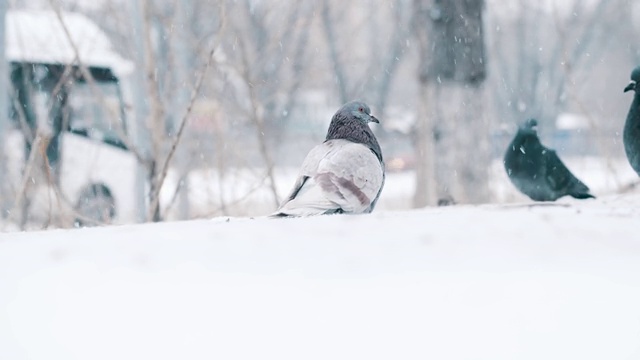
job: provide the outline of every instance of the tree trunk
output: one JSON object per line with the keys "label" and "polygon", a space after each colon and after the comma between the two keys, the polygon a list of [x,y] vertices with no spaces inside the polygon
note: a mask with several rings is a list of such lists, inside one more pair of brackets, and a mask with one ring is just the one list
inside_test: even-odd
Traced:
{"label": "tree trunk", "polygon": [[[189,18],[192,8],[192,3],[187,1],[176,4],[176,19],[179,24],[176,26],[177,36],[174,47],[177,66],[174,73],[175,78],[175,82],[178,86],[176,99],[173,104],[172,115],[174,123],[173,128],[178,130],[182,115],[189,104],[189,90],[190,78],[187,73],[191,63],[190,54],[187,44],[189,40],[189,35],[187,31],[189,24]],[[181,179],[179,183],[178,198],[178,217],[182,220],[186,220],[190,218],[190,207],[189,190],[190,186],[189,165],[189,149],[186,147],[176,153],[178,170],[179,169]]]}
{"label": "tree trunk", "polygon": [[[489,201],[488,170],[490,164],[488,127],[483,112],[484,89],[481,85],[486,76],[486,65],[482,21],[483,0],[415,0],[416,28],[420,50],[419,79],[422,93],[434,94],[428,99],[421,95],[418,114],[418,127],[431,123],[432,134],[418,130],[416,143],[417,167],[415,205],[433,204],[433,201],[417,200],[426,198],[424,194],[437,194],[438,203],[445,204],[452,202],[479,203]],[[425,153],[421,148],[432,141],[434,153]],[[435,172],[430,177],[432,181],[427,181],[426,172]],[[432,115],[429,120],[426,115],[430,111]],[[424,110],[425,105],[429,111]]]}
{"label": "tree trunk", "polygon": [[470,203],[484,203],[490,201],[489,178],[489,171],[491,164],[489,122],[485,114],[484,104],[486,99],[483,85],[479,84],[476,86],[460,87],[462,95],[462,105],[459,120],[460,126],[456,135],[457,144],[456,161],[459,187],[453,197],[461,202]]}
{"label": "tree trunk", "polygon": [[416,184],[413,202],[415,207],[423,207],[429,205],[435,205],[437,201],[436,183],[436,167],[434,127],[435,113],[432,111],[435,107],[429,105],[437,103],[437,88],[425,82],[421,82],[419,89],[418,114],[416,125],[416,136],[414,139],[414,145],[416,161]]}
{"label": "tree trunk", "polygon": [[132,83],[132,94],[135,114],[133,118],[128,120],[133,126],[134,141],[140,152],[144,158],[137,163],[135,176],[136,218],[137,222],[143,222],[147,220],[148,203],[148,199],[147,195],[149,174],[147,160],[150,155],[150,140],[148,132],[145,131],[144,124],[148,115],[148,110],[147,95],[144,84],[145,84],[144,70],[145,66],[145,57],[143,49],[145,48],[145,38],[143,30],[144,22],[143,7],[140,1],[136,0],[128,2],[133,41],[137,50],[133,55],[136,66]]}

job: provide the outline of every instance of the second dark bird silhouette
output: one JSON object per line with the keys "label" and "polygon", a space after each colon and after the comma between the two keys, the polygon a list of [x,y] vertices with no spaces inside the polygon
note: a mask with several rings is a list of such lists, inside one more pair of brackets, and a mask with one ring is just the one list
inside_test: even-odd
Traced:
{"label": "second dark bird silhouette", "polygon": [[543,146],[537,134],[537,120],[530,119],[518,128],[518,132],[506,151],[504,158],[505,169],[510,180],[519,191],[536,201],[554,201],[564,196],[568,195],[578,199],[595,198],[590,193],[588,187],[573,175],[560,159],[554,150]]}
{"label": "second dark bird silhouette", "polygon": [[638,175],[640,175],[640,97],[638,83],[640,80],[640,67],[636,67],[631,74],[631,82],[624,88],[624,92],[633,91],[634,93],[634,97],[627,116],[623,131],[623,142],[626,155],[631,166]]}

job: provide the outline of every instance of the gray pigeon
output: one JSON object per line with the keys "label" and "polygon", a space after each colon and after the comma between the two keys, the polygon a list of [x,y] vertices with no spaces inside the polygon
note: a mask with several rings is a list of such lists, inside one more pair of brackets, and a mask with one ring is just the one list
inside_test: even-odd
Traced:
{"label": "gray pigeon", "polygon": [[304,216],[343,213],[370,213],[374,208],[382,190],[385,180],[385,168],[380,147],[375,136],[367,124],[370,122],[379,123],[378,119],[371,115],[369,107],[361,101],[352,101],[341,107],[332,118],[325,141],[311,150],[304,160],[298,177],[292,190],[280,207],[272,216]]}
{"label": "gray pigeon", "polygon": [[554,201],[561,197],[568,195],[578,199],[595,198],[589,192],[589,188],[573,175],[559,158],[554,150],[544,147],[539,140],[536,129],[537,123],[536,119],[529,119],[519,128],[515,137],[508,147],[504,157],[504,164],[508,177],[517,189],[534,201]]}
{"label": "gray pigeon", "polygon": [[639,176],[640,174],[640,95],[638,92],[640,90],[637,86],[638,82],[640,82],[640,67],[636,67],[631,74],[631,82],[624,88],[624,92],[630,91],[634,90],[634,97],[627,116],[623,131],[623,141],[626,155],[631,166]]}

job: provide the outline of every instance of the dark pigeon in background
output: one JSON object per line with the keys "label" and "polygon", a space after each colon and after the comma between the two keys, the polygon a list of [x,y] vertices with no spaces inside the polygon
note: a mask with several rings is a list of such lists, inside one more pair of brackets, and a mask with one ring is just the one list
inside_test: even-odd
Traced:
{"label": "dark pigeon in background", "polygon": [[637,85],[640,80],[640,67],[636,67],[631,74],[631,82],[625,87],[624,92],[630,91],[634,91],[634,97],[626,119],[623,131],[623,141],[626,155],[631,166],[639,176],[640,174],[640,94],[637,92],[640,90]]}
{"label": "dark pigeon in background", "polygon": [[385,181],[385,168],[380,147],[368,123],[379,123],[378,119],[371,115],[369,107],[361,101],[352,101],[341,107],[332,118],[325,141],[311,150],[305,159],[293,189],[273,216],[304,216],[343,213],[370,213],[374,208],[379,197]]}
{"label": "dark pigeon in background", "polygon": [[505,169],[511,181],[519,191],[536,201],[554,201],[561,197],[568,195],[578,199],[595,198],[589,192],[589,188],[574,176],[561,161],[554,150],[544,147],[539,140],[536,129],[537,123],[536,119],[529,119],[519,128],[515,137],[509,146],[504,157],[504,163]]}

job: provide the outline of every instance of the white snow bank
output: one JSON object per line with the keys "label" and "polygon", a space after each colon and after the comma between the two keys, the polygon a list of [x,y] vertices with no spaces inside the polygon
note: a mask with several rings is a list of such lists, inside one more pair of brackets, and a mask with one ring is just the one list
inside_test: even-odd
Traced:
{"label": "white snow bank", "polygon": [[640,216],[640,195],[630,195],[578,202],[567,198],[558,204],[530,206],[526,204],[446,207],[402,212],[381,212],[360,216],[328,216],[302,219],[230,218],[146,225],[6,234],[0,239],[0,358],[5,359],[493,359],[635,359],[640,357],[640,242],[638,227]]}

